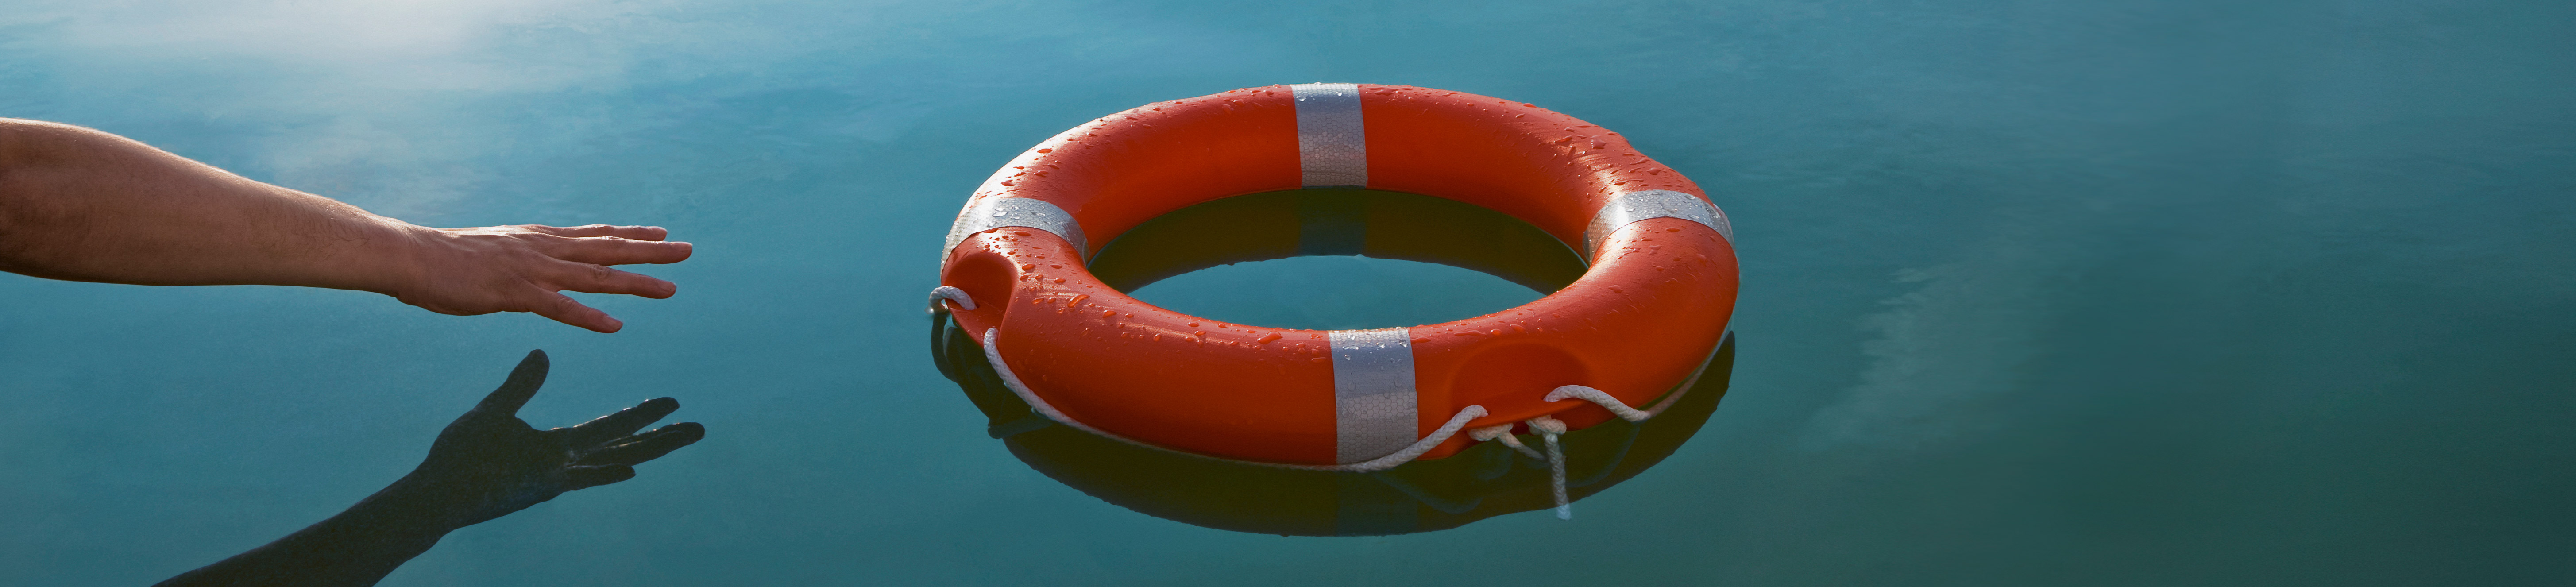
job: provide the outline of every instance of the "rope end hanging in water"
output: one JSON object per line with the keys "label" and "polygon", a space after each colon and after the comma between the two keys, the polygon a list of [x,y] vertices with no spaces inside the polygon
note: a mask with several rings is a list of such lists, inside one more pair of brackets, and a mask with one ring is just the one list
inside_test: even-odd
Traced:
{"label": "rope end hanging in water", "polygon": [[1563,453],[1559,438],[1567,429],[1564,423],[1551,417],[1542,416],[1526,421],[1530,428],[1541,435],[1545,443],[1547,459],[1551,470],[1551,488],[1556,506],[1556,516],[1561,520],[1571,520],[1570,502],[1566,488],[1566,470]]}
{"label": "rope end hanging in water", "polygon": [[[1568,432],[1566,423],[1548,416],[1542,416],[1525,421],[1531,431],[1542,436],[1547,451],[1543,454],[1524,445],[1511,432],[1510,424],[1473,429],[1469,437],[1475,440],[1500,442],[1525,455],[1547,462],[1550,468],[1551,490],[1556,506],[1556,516],[1562,520],[1571,520],[1570,501],[1566,486],[1566,466],[1560,436]],[[1662,402],[1646,410],[1634,409],[1600,389],[1579,385],[1564,385],[1556,388],[1543,397],[1543,401],[1554,402],[1569,399],[1582,399],[1597,404],[1623,419],[1632,422],[1641,422],[1651,418],[1668,406],[1687,390],[1687,382],[1684,388],[1671,394]]]}

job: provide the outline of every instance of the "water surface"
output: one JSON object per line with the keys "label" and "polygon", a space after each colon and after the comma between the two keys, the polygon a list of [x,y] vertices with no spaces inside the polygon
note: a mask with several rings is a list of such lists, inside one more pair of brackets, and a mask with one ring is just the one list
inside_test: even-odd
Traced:
{"label": "water surface", "polygon": [[[673,300],[585,297],[629,326],[601,336],[524,314],[442,317],[366,293],[259,287],[158,288],[0,279],[0,584],[145,584],[258,544],[327,516],[409,470],[435,434],[534,347],[554,355],[554,379],[521,415],[537,425],[567,425],[652,396],[675,395],[708,439],[642,468],[642,475],[452,534],[384,584],[1592,584],[2563,584],[2575,579],[2576,409],[2576,128],[2575,7],[2549,2],[1491,2],[1314,2],[1289,4],[475,0],[350,4],[19,1],[0,13],[0,114],[96,126],[235,171],[428,225],[656,223],[699,245],[692,261],[642,270],[682,285]],[[1614,129],[1704,186],[1735,219],[1744,271],[1733,387],[1704,430],[1657,467],[1581,503],[1574,523],[1526,512],[1432,533],[1376,538],[1292,538],[1206,529],[1130,512],[1054,482],[1013,458],[921,351],[921,309],[941,237],[966,194],[1012,154],[1067,127],[1138,104],[1249,86],[1317,81],[1412,84],[1527,100]],[[1401,295],[1438,278],[1316,260],[1259,267],[1259,279]],[[1250,313],[1216,288],[1166,302]]]}

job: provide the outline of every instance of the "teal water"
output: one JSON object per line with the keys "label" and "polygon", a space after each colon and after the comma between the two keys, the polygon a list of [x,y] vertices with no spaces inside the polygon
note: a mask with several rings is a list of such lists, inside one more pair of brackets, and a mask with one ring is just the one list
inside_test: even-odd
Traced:
{"label": "teal water", "polygon": [[1385,328],[1452,321],[1498,312],[1538,299],[1542,294],[1483,273],[1434,263],[1353,256],[1311,256],[1224,265],[1186,274],[1129,292],[1138,299],[1183,313],[1247,325],[1327,330]]}
{"label": "teal water", "polygon": [[[539,426],[570,424],[647,397],[674,395],[710,435],[621,484],[581,492],[454,534],[384,584],[1594,584],[2564,584],[2576,579],[2576,393],[2576,111],[2576,6],[2543,2],[1903,2],[1297,3],[1222,8],[1193,3],[416,1],[358,4],[13,1],[0,14],[0,115],[92,125],[238,172],[427,225],[657,223],[699,246],[690,262],[641,270],[681,284],[673,300],[584,297],[628,324],[603,336],[524,315],[441,317],[368,293],[257,287],[155,288],[0,279],[0,585],[145,584],[267,541],[337,511],[409,470],[436,433],[534,347],[553,354],[555,377],[521,415]],[[1732,389],[1700,434],[1655,468],[1578,504],[1575,522],[1524,512],[1434,533],[1368,538],[1295,538],[1210,530],[1135,513],[1070,490],[1014,459],[923,353],[921,303],[948,220],[994,166],[1063,128],[1137,104],[1257,85],[1318,81],[1415,84],[1525,100],[1608,126],[1702,184],[1735,219],[1745,276]],[[1350,269],[1327,259],[1240,265],[1278,283],[1403,293],[1438,274]],[[1209,287],[1167,302],[1251,315],[1304,309]]]}

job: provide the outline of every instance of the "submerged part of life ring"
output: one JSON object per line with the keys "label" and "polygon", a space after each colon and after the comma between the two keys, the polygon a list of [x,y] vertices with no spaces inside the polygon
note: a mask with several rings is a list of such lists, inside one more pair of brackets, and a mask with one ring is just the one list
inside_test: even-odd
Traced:
{"label": "submerged part of life ring", "polygon": [[[1139,445],[1246,462],[1329,470],[1366,471],[1455,454],[1479,438],[1512,439],[1515,432],[1561,433],[1617,419],[1640,420],[1659,410],[1651,403],[1688,379],[1718,347],[1736,299],[1737,269],[1728,220],[1690,180],[1634,150],[1619,134],[1529,104],[1436,89],[1356,84],[1306,84],[1252,88],[1140,107],[1073,128],[1026,151],[979,187],[947,237],[937,302],[981,347],[1004,386],[1051,421]],[[1125,294],[1088,268],[1090,255],[1140,223],[1198,203],[1262,191],[1355,187],[1440,197],[1508,214],[1578,251],[1589,266],[1569,285],[1530,304],[1486,316],[1424,326],[1348,331],[1296,330],[1224,323],[1153,307]]]}
{"label": "submerged part of life ring", "polygon": [[[1002,384],[965,331],[943,319],[945,367],[954,371],[958,384],[992,421],[988,432],[1001,440],[1013,455],[1038,472],[1093,497],[1147,515],[1208,528],[1253,533],[1307,536],[1350,536],[1406,534],[1450,529],[1494,516],[1552,508],[1549,464],[1494,443],[1482,443],[1450,458],[1416,462],[1374,473],[1312,471],[1250,465],[1144,448],[1059,425],[1037,416]],[[1705,424],[1726,392],[1734,355],[1730,336],[1686,395],[1658,417],[1642,422],[1614,420],[1562,436],[1569,499],[1580,500],[1637,476],[1675,452]]]}
{"label": "submerged part of life ring", "polygon": [[[1558,489],[1555,464],[1494,441],[1477,444],[1453,456],[1367,473],[1302,470],[1232,462],[1137,446],[1055,423],[1033,411],[991,368],[976,338],[942,313],[933,313],[932,358],[988,419],[988,433],[1034,470],[1096,498],[1143,514],[1214,529],[1282,535],[1331,536],[1405,534],[1449,529],[1490,517],[1550,508]],[[1454,201],[1416,195],[1321,188],[1230,197],[1165,215],[1123,234],[1094,257],[1091,269],[1104,281],[1126,292],[1180,273],[1222,264],[1311,255],[1351,254],[1439,263],[1482,271],[1542,293],[1558,290],[1582,275],[1583,264],[1574,252],[1545,233],[1502,214]],[[1562,487],[1570,503],[1634,477],[1673,453],[1707,421],[1726,391],[1734,356],[1731,336],[1691,381],[1672,392],[1671,408],[1644,422],[1614,420],[1561,435]],[[1541,445],[1539,438],[1519,437],[1525,445]]]}

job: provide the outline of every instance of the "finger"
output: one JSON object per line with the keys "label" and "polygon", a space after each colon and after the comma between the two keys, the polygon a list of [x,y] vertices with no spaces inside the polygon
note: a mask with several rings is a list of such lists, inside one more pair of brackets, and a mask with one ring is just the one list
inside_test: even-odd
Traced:
{"label": "finger", "polygon": [[676,293],[676,285],[665,280],[597,265],[582,263],[564,263],[552,269],[554,273],[545,279],[553,288],[588,293],[623,294],[658,299],[668,298]]}
{"label": "finger", "polygon": [[571,427],[569,441],[571,447],[584,448],[596,445],[631,434],[645,426],[660,420],[679,408],[679,404],[674,398],[664,397],[645,401],[635,406]]}
{"label": "finger", "polygon": [[512,416],[541,388],[549,370],[549,359],[542,350],[532,350],[513,370],[503,384],[479,403],[474,410],[478,412],[489,412]]}
{"label": "finger", "polygon": [[660,428],[652,432],[637,436],[631,441],[621,443],[583,455],[576,464],[583,465],[633,465],[659,458],[671,452],[701,440],[704,435],[704,427],[695,423],[679,423]]}
{"label": "finger", "polygon": [[609,236],[591,237],[559,237],[533,237],[531,242],[545,255],[570,261],[608,265],[631,264],[663,264],[684,261],[694,252],[692,243],[675,241],[637,240]]}
{"label": "finger", "polygon": [[624,465],[605,465],[601,466],[575,466],[566,468],[566,491],[572,491],[619,482],[633,478],[637,474],[631,467]]}
{"label": "finger", "polygon": [[614,333],[622,328],[622,322],[600,311],[581,304],[559,293],[537,290],[541,298],[529,306],[528,311],[553,320],[603,333]]}
{"label": "finger", "polygon": [[616,237],[635,240],[650,241],[659,241],[667,238],[668,231],[662,227],[648,226],[617,226],[602,224],[592,224],[572,227],[560,227],[541,225],[522,225],[518,227],[530,231],[569,237]]}

